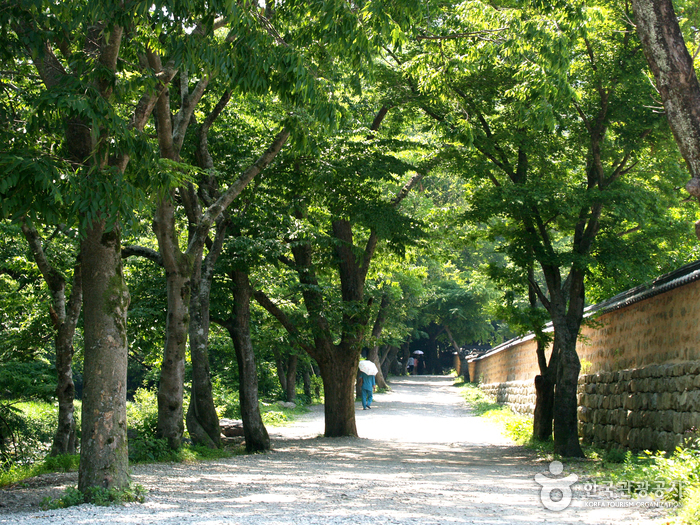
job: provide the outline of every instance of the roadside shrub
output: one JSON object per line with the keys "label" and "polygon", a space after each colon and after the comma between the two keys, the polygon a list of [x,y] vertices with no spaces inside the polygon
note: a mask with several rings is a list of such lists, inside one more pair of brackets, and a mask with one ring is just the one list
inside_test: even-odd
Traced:
{"label": "roadside shrub", "polygon": [[140,436],[154,436],[157,428],[158,415],[157,392],[155,389],[151,390],[140,388],[135,391],[133,402],[128,402],[126,410],[127,414],[127,424],[128,428],[134,430]]}
{"label": "roadside shrub", "polygon": [[140,435],[128,441],[128,451],[129,461],[136,463],[166,461],[172,461],[172,452],[166,439],[158,439],[152,434],[150,435]]}
{"label": "roadside shrub", "polygon": [[48,472],[54,472],[61,471],[66,472],[78,470],[80,457],[79,454],[72,455],[68,454],[53,456],[48,456],[44,459],[43,464],[44,469]]}
{"label": "roadside shrub", "polygon": [[688,490],[685,496],[684,502],[679,515],[681,522],[685,525],[700,525],[700,487],[695,487]]}

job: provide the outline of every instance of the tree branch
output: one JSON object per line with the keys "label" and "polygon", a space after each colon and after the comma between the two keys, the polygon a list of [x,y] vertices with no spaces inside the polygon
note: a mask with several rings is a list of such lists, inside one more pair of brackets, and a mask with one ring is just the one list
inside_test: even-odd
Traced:
{"label": "tree branch", "polygon": [[315,352],[313,347],[303,342],[299,332],[294,324],[289,319],[287,315],[262,291],[256,290],[253,294],[254,299],[280,323],[299,346],[313,357]]}
{"label": "tree branch", "polygon": [[161,255],[158,251],[145,247],[134,245],[130,245],[121,248],[121,257],[125,259],[131,256],[141,257],[150,260],[162,268],[164,266],[163,259]]}

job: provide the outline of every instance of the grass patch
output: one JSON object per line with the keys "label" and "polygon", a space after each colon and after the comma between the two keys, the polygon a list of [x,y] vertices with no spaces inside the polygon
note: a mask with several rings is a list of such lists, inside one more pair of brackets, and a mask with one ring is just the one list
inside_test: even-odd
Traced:
{"label": "grass patch", "polygon": [[107,489],[100,487],[91,487],[84,493],[73,487],[67,488],[61,497],[53,499],[48,497],[43,500],[41,506],[44,510],[64,508],[88,503],[100,506],[106,506],[131,502],[135,502],[144,503],[146,491],[140,484],[131,484],[123,489]]}
{"label": "grass patch", "polygon": [[152,437],[144,438],[140,437],[129,441],[129,464],[167,462],[179,463],[186,462],[192,462],[225,458],[232,457],[244,453],[244,447],[211,449],[202,445],[192,445],[188,444],[184,445],[177,450],[171,450],[168,445],[167,440]]}
{"label": "grass patch", "polygon": [[0,470],[0,488],[18,483],[25,479],[47,473],[77,471],[79,463],[79,455],[63,455],[52,457],[46,457],[43,461],[25,465],[13,464],[4,469]]}
{"label": "grass patch", "polygon": [[540,448],[544,445],[532,441],[532,434],[533,424],[530,418],[513,412],[509,407],[499,404],[491,397],[482,392],[478,387],[472,384],[464,382],[459,382],[454,384],[459,387],[466,402],[471,406],[473,411],[477,416],[484,417],[498,424],[506,435],[515,442],[520,445],[535,448]]}
{"label": "grass patch", "polygon": [[261,402],[260,405],[261,416],[264,424],[271,427],[286,426],[292,423],[298,415],[304,414],[309,412],[309,410],[305,405],[297,404],[295,408],[286,408],[277,403],[269,403]]}

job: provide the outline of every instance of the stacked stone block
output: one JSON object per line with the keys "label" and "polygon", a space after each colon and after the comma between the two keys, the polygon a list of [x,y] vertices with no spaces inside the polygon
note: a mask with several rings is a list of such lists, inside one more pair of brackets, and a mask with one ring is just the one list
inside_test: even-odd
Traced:
{"label": "stacked stone block", "polygon": [[682,363],[654,365],[636,369],[607,372],[581,376],[579,380],[578,411],[579,433],[585,441],[606,448],[620,448],[634,450],[672,450],[686,438],[691,429],[700,428],[700,361]]}
{"label": "stacked stone block", "polygon": [[[583,375],[579,378],[578,395],[579,434],[585,442],[604,448],[618,448],[636,451],[647,450],[658,450],[671,451],[688,437],[689,432],[700,428],[700,361],[682,363],[653,365],[638,369]],[[505,404],[518,413],[529,415],[534,414],[535,394],[533,381],[512,381],[503,383],[481,384],[480,388],[487,394],[495,398],[498,403]]]}
{"label": "stacked stone block", "polygon": [[531,415],[534,413],[535,399],[534,381],[509,381],[511,382],[486,384],[480,386],[485,393],[495,398],[498,403],[507,405],[516,413]]}

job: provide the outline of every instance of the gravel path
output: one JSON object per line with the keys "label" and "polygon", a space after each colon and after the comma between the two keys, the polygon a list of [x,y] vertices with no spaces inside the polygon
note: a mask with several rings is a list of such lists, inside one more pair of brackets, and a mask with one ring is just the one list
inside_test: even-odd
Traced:
{"label": "gravel path", "polygon": [[[638,508],[605,508],[588,506],[578,490],[570,507],[558,513],[544,508],[540,499],[540,487],[534,480],[536,473],[549,474],[546,463],[538,462],[532,453],[505,440],[493,425],[470,414],[450,378],[435,375],[393,379],[391,392],[375,395],[375,407],[364,412],[358,402],[357,425],[361,438],[323,438],[323,414],[321,406],[298,419],[293,426],[271,429],[273,452],[191,464],[136,465],[133,470],[133,480],[148,488],[147,502],[114,507],[81,506],[52,511],[20,510],[13,503],[22,491],[38,491],[33,487],[0,491],[0,524],[182,524],[186,523],[259,525],[318,524],[475,524],[524,525],[545,523],[598,525],[652,523],[652,519],[661,515],[657,510]],[[55,476],[52,487],[75,483],[75,474]]]}

